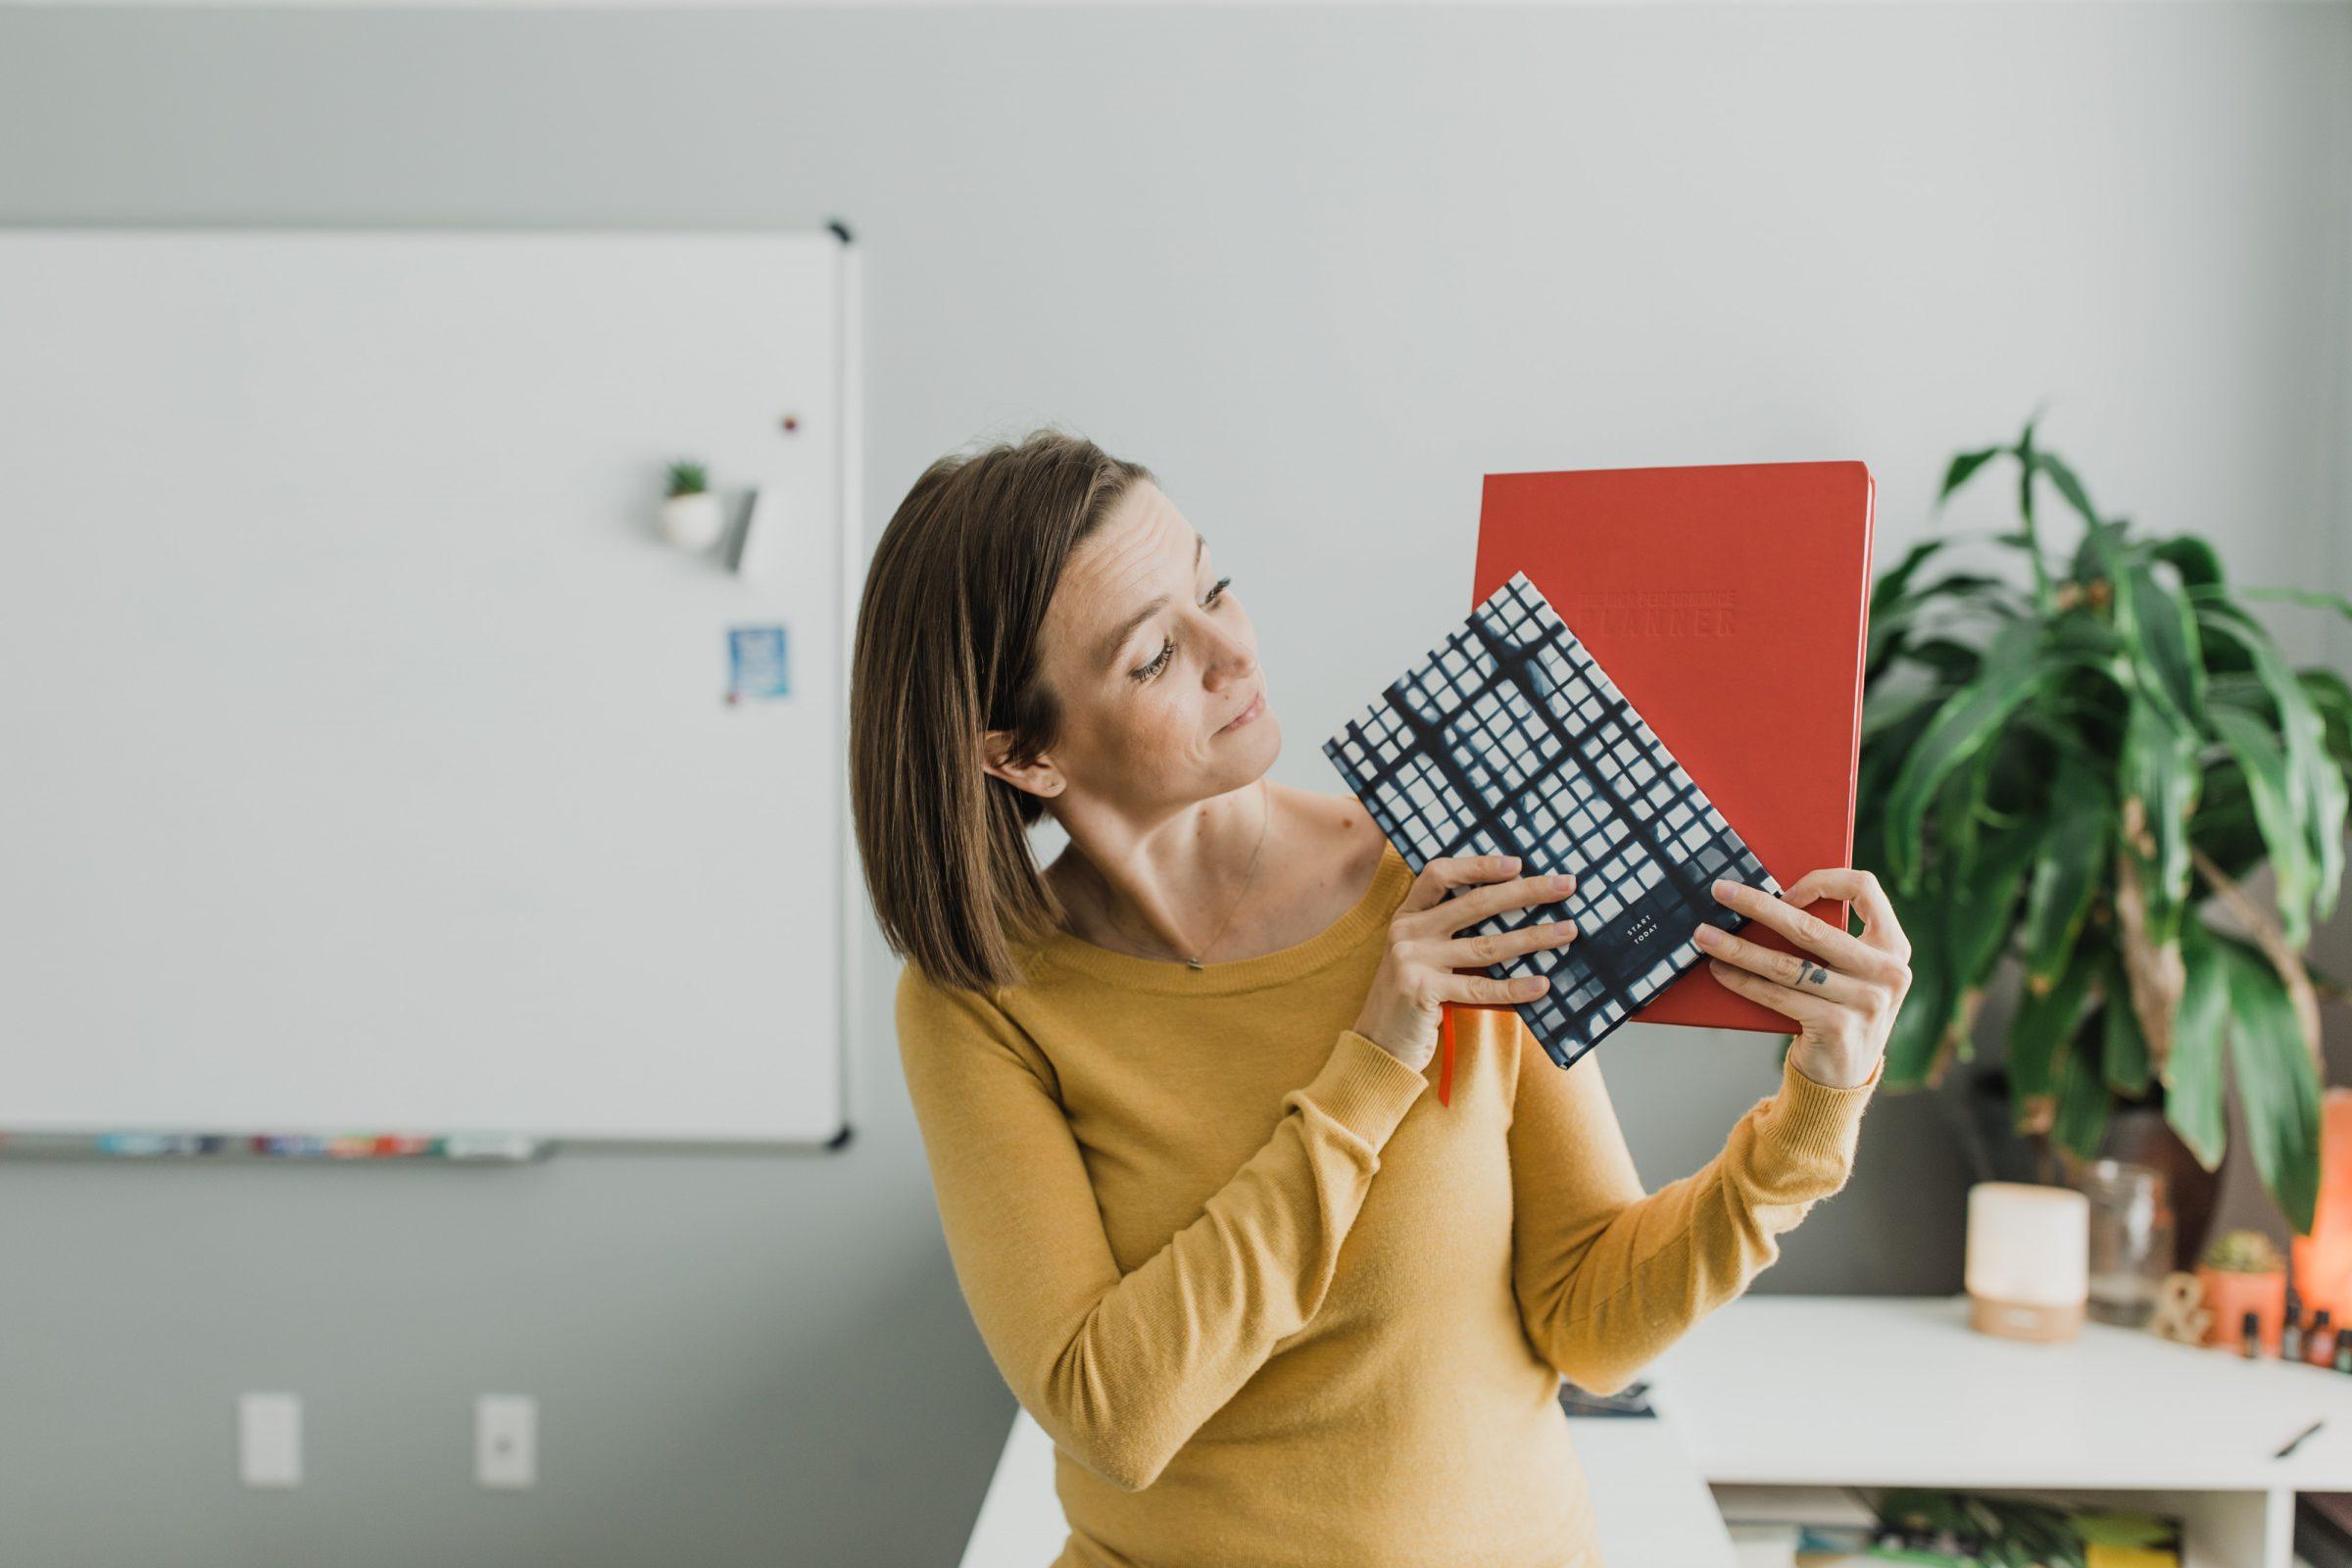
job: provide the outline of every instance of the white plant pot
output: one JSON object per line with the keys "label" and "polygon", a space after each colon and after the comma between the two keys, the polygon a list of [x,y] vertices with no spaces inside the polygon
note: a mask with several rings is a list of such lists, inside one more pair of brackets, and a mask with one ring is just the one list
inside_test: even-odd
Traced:
{"label": "white plant pot", "polygon": [[704,491],[671,496],[663,502],[660,514],[660,528],[664,538],[680,548],[692,551],[708,550],[716,543],[724,532],[725,520],[717,495]]}

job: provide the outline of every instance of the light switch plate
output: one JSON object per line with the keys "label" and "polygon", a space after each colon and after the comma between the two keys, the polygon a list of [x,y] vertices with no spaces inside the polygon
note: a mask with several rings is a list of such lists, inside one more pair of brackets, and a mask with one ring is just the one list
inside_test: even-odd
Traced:
{"label": "light switch plate", "polygon": [[240,1479],[248,1488],[292,1488],[302,1484],[300,1396],[287,1393],[247,1393],[238,1397],[238,1444]]}
{"label": "light switch plate", "polygon": [[480,1488],[517,1491],[536,1485],[536,1400],[529,1396],[482,1395],[475,1401],[476,1479]]}

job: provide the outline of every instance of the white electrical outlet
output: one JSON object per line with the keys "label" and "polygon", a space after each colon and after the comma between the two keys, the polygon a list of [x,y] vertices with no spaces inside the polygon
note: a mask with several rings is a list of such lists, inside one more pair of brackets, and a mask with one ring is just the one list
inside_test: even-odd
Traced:
{"label": "white electrical outlet", "polygon": [[480,1488],[509,1490],[532,1488],[536,1478],[536,1400],[528,1396],[482,1395],[475,1401],[476,1478]]}
{"label": "white electrical outlet", "polygon": [[238,1396],[239,1472],[243,1484],[250,1488],[291,1488],[301,1485],[301,1404],[298,1396],[281,1393],[250,1393]]}

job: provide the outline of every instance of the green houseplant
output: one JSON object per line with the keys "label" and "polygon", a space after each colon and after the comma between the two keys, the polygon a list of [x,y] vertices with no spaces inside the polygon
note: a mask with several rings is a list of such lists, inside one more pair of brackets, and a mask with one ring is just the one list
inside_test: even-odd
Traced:
{"label": "green houseplant", "polygon": [[699,462],[680,459],[667,465],[666,496],[660,512],[659,524],[663,537],[683,549],[700,552],[716,543],[724,530],[724,518],[717,497],[709,490],[707,466]]}
{"label": "green houseplant", "polygon": [[2278,1353],[2283,1325],[2286,1289],[2286,1260],[2265,1233],[2241,1227],[2221,1234],[2209,1244],[2194,1269],[2202,1291],[2202,1304],[2210,1314],[2204,1343],[2242,1348],[2245,1337],[2244,1320],[2249,1312],[2254,1316],[2257,1337],[2266,1352]]}
{"label": "green houseplant", "polygon": [[1871,1506],[1878,1519],[1878,1554],[1898,1561],[1971,1561],[1988,1568],[2084,1568],[2092,1544],[2144,1549],[2178,1546],[2179,1530],[2157,1513],[1956,1491],[1906,1487],[1885,1490]]}
{"label": "green houseplant", "polygon": [[690,460],[676,460],[667,465],[667,494],[673,497],[706,492],[708,488],[706,465]]}
{"label": "green houseplant", "polygon": [[[1997,464],[2015,467],[2019,526],[1991,541],[2022,559],[2023,573],[1949,569],[1958,534],[1925,539],[1875,581],[1871,599],[1855,860],[1881,876],[1913,942],[1914,987],[1889,1038],[1886,1083],[1938,1084],[1953,1057],[1973,1059],[1972,1023],[1998,962],[2012,952],[2023,964],[2023,989],[2006,1047],[2014,1130],[2093,1158],[2118,1102],[2161,1101],[2164,1122],[2208,1172],[2225,1153],[2224,1052],[2237,1074],[2255,1165],[2295,1231],[2311,1229],[2319,1176],[2319,985],[2302,956],[2314,922],[2331,914],[2343,873],[2348,770],[2352,770],[2352,690],[2330,669],[2292,669],[2243,600],[2281,597],[2352,614],[2341,596],[2231,586],[2212,546],[2194,535],[2144,536],[2097,512],[2083,483],[2028,422],[2017,441],[1957,454],[1937,504]],[[2240,885],[2265,862],[2276,875],[2275,909]],[[2051,494],[2076,537],[2071,551],[2052,548]]]}

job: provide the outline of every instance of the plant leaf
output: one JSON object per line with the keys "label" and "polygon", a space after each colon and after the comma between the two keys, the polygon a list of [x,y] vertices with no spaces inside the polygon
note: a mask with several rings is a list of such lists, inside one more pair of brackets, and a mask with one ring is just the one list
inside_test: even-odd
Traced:
{"label": "plant leaf", "polygon": [[2318,871],[2312,860],[2310,838],[2293,810],[2284,756],[2272,726],[2260,716],[2230,705],[2215,705],[2208,717],[2241,772],[2276,881],[2276,894],[2282,931],[2293,947],[2302,948],[2310,938],[2310,912]]}
{"label": "plant leaf", "polygon": [[1928,617],[1964,609],[1983,612],[1996,618],[2012,618],[2026,612],[2028,607],[2015,588],[2001,579],[1973,573],[1953,573],[1914,593],[1897,593],[1881,602],[1876,594],[1869,617],[1866,681],[1876,681],[1906,649],[1910,636]]}
{"label": "plant leaf", "polygon": [[2025,993],[2011,1024],[2006,1062],[2013,1112],[2022,1110],[2029,1096],[2054,1093],[2052,1066],[2058,1046],[2079,1029],[2092,979],[2103,971],[2107,960],[2102,951],[2087,946],[2076,948],[2062,973],[2046,991]]}
{"label": "plant leaf", "polygon": [[2033,543],[2035,537],[2035,519],[2034,506],[2033,482],[2039,471],[2035,459],[2034,430],[2040,416],[2039,411],[2026,422],[2017,443],[2009,450],[2020,460],[2019,488],[2019,509],[2028,542]]}
{"label": "plant leaf", "polygon": [[2137,862],[2147,942],[2160,949],[2174,940],[2189,888],[2188,821],[2202,784],[2193,740],[2170,713],[2135,689],[2129,695],[2120,767],[2119,843]]}
{"label": "plant leaf", "polygon": [[2283,600],[2318,609],[2332,610],[2352,619],[2352,598],[2331,592],[2278,586],[2242,587],[2236,591],[2243,598]]}
{"label": "plant leaf", "polygon": [[2202,851],[2236,878],[2243,879],[2262,863],[2268,853],[2254,816],[2249,788],[2238,762],[2225,752],[2209,760],[2202,784],[2198,808],[2191,820],[2191,855]]}
{"label": "plant leaf", "polygon": [[2102,877],[2114,825],[2115,806],[2105,782],[2077,753],[2063,750],[2058,756],[2050,789],[2047,822],[2028,896],[2024,944],[2029,988],[2050,986],[2066,966]]}
{"label": "plant leaf", "polygon": [[1946,920],[1946,944],[1955,980],[1963,987],[1982,987],[2016,927],[2018,902],[2037,849],[2044,840],[2044,817],[2037,812],[2017,819],[1990,843],[1975,865]]}
{"label": "plant leaf", "polygon": [[1979,675],[1945,700],[1912,749],[1891,787],[1886,810],[1887,861],[1901,887],[1916,887],[1923,858],[1922,832],[1929,804],[1952,768],[1972,759],[2013,710],[2045,684],[2051,668],[2040,660],[2039,627],[2034,621],[2022,619],[2006,623],[1989,644]]}
{"label": "plant leaf", "polygon": [[2142,684],[2167,705],[2176,720],[2191,732],[2198,726],[2205,709],[2205,672],[2194,614],[2188,603],[2166,589],[2144,563],[2132,563],[2114,581],[2117,626],[2142,678]]}
{"label": "plant leaf", "polygon": [[[2060,1144],[2084,1160],[2096,1158],[2113,1103],[2098,1061],[2099,1042],[2089,1030],[2080,1031],[2068,1042],[2056,1071],[2057,1105],[2051,1135]],[[2127,1005],[2125,999],[2113,995],[2107,1000],[2110,1006]]]}
{"label": "plant leaf", "polygon": [[2244,928],[2244,933],[2273,968],[2295,1014],[2309,1053],[2318,1060],[2323,1048],[2323,1027],[2316,985],[2301,955],[2287,942],[2276,919],[2241,885],[2219,866],[2203,860],[2196,866],[2215,896]]}
{"label": "plant leaf", "polygon": [[2201,782],[2193,747],[2172,717],[2135,687],[2129,695],[2122,760],[2124,799],[2119,807],[2114,897],[2116,943],[2129,1001],[2147,1050],[2160,1069],[2169,1057],[2174,1023],[2185,978],[2178,935],[2189,894],[2188,821]]}
{"label": "plant leaf", "polygon": [[2166,1090],[2165,1118],[2205,1170],[2218,1171],[2226,1152],[2226,1098],[2223,1055],[2229,1013],[2228,980],[2216,943],[2201,918],[2185,919],[2180,933],[2184,982],[2171,1052],[2160,1076]]}
{"label": "plant leaf", "polygon": [[[1976,874],[1978,848],[1986,821],[1985,799],[1993,748],[1990,744],[1981,749],[1964,764],[1951,769],[1938,791],[1931,816],[1936,829],[1936,877],[1953,894],[1955,914],[1967,897],[1968,886]],[[1955,972],[1965,984],[1969,973],[1955,964]]]}
{"label": "plant leaf", "polygon": [[1899,727],[1916,719],[1924,723],[1928,710],[1941,701],[1942,692],[1919,692],[1866,703],[1861,729],[1862,740],[1868,741],[1886,731]]}
{"label": "plant leaf", "polygon": [[2208,542],[2196,536],[2183,533],[2154,542],[2150,550],[2151,558],[2174,565],[2187,590],[2222,585],[2224,572],[2218,557]]}
{"label": "plant leaf", "polygon": [[1945,952],[1943,902],[1932,888],[1900,900],[1897,918],[1913,944],[1913,982],[1889,1030],[1883,1081],[1890,1085],[1918,1085],[1924,1083],[1941,1040],[1959,1010],[1959,996]]}
{"label": "plant leaf", "polygon": [[2320,1090],[2317,1071],[2298,1015],[2276,970],[2258,950],[2236,939],[2217,934],[2228,975],[2232,1025],[2230,1042],[2255,1163],[2261,1179],[2296,1234],[2310,1234],[2320,1180]]}
{"label": "plant leaf", "polygon": [[2118,566],[2117,556],[2125,526],[2117,520],[2087,526],[2070,562],[2071,576],[2085,584],[2095,579],[2114,577]]}
{"label": "plant leaf", "polygon": [[2032,460],[2050,479],[2061,495],[2084,520],[2087,525],[2097,527],[2101,520],[2092,506],[2084,486],[2069,466],[2054,453],[2046,450],[2034,450]]}
{"label": "plant leaf", "polygon": [[1928,558],[1944,548],[1950,541],[1942,536],[1916,542],[1909,548],[1900,562],[1881,574],[1872,591],[1870,608],[1874,614],[1902,596],[1911,577]]}
{"label": "plant leaf", "polygon": [[2101,1063],[2106,1085],[2115,1091],[2136,1099],[2145,1095],[2151,1080],[2150,1051],[2128,989],[2129,984],[2121,958],[2111,958],[2106,1004],[2103,1010]]}
{"label": "plant leaf", "polygon": [[1972,451],[1964,451],[1954,457],[1948,468],[1938,495],[1938,505],[1948,498],[1990,460],[2009,449],[1999,446],[1995,446]]}
{"label": "plant leaf", "polygon": [[2200,621],[2208,631],[2233,642],[2249,658],[2254,672],[2276,709],[2286,766],[2285,781],[2288,812],[2303,825],[2315,869],[2313,917],[2324,921],[2333,912],[2343,878],[2347,789],[2344,768],[2329,752],[2327,727],[2305,683],[2290,669],[2265,628],[2241,608],[2218,596],[2200,595],[2194,601]]}
{"label": "plant leaf", "polygon": [[2129,851],[2120,851],[2116,858],[2117,880],[2115,899],[2117,937],[2115,952],[2121,965],[2126,997],[2133,1012],[2148,1050],[2160,1069],[2169,1059],[2173,1026],[2185,981],[2178,935],[2159,941],[2151,939],[2146,916],[2144,883],[2136,858]]}
{"label": "plant leaf", "polygon": [[2336,671],[2323,667],[2311,667],[2298,671],[2297,678],[2323,721],[2326,748],[2335,759],[2340,769],[2352,770],[2352,689]]}
{"label": "plant leaf", "polygon": [[1947,691],[1973,678],[1982,662],[1981,652],[1952,638],[1938,636],[1912,644],[1905,651],[1905,657],[1913,663],[1933,671],[1939,685]]}

